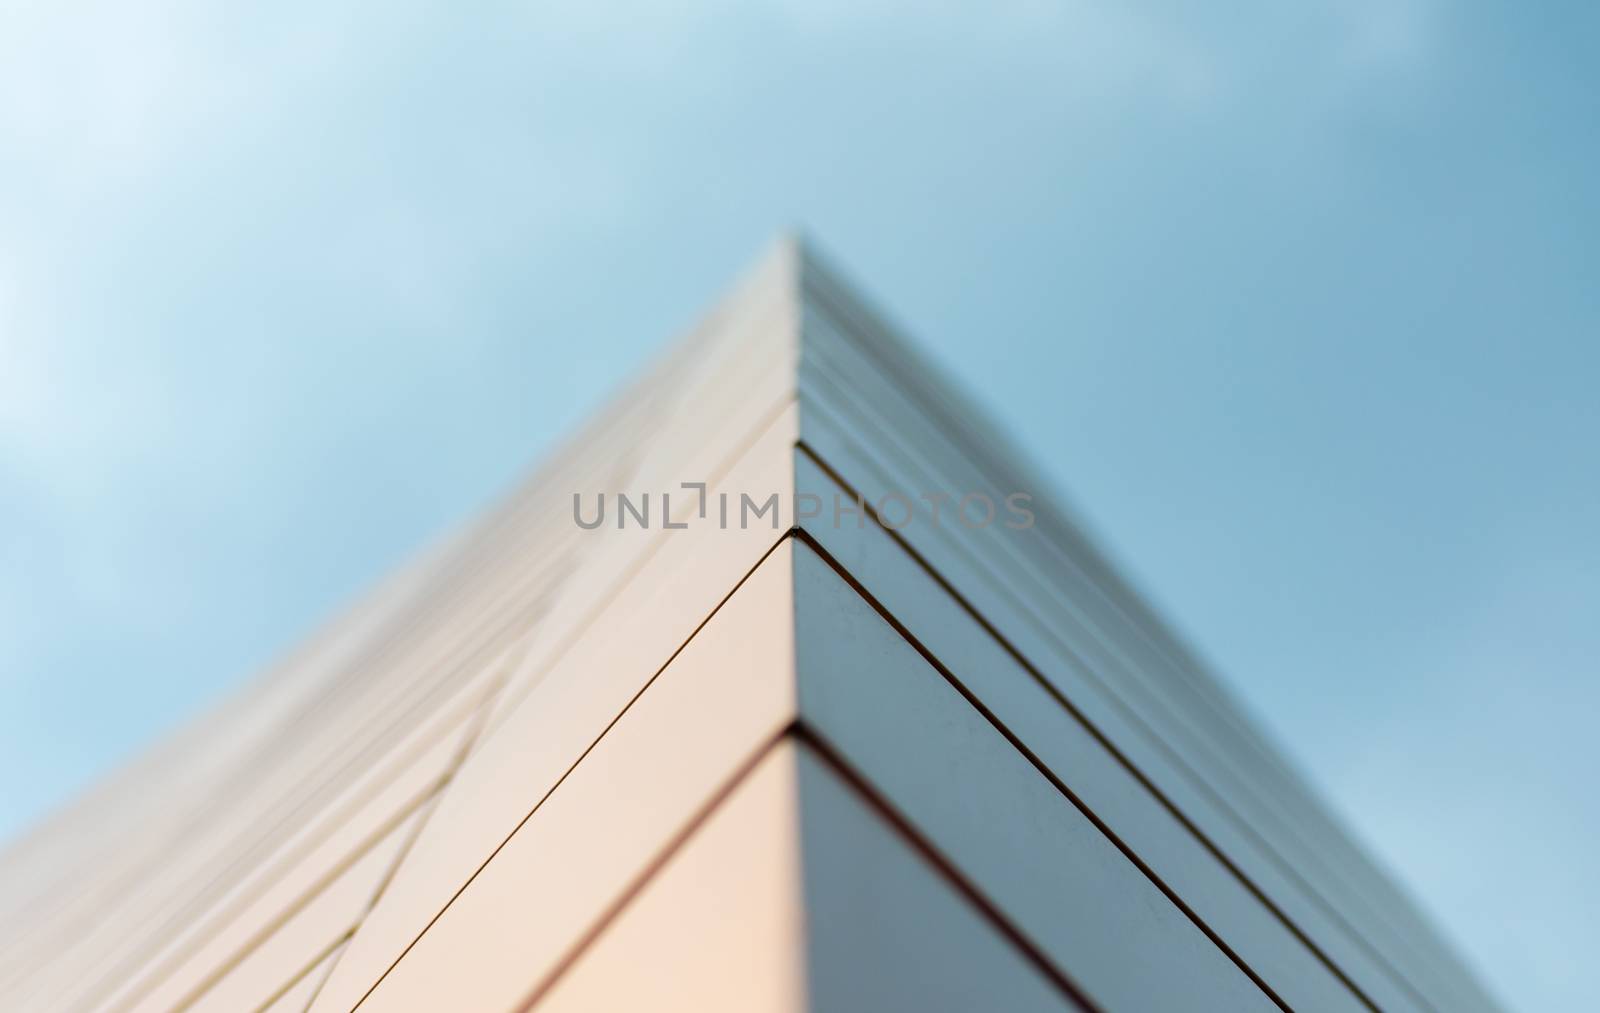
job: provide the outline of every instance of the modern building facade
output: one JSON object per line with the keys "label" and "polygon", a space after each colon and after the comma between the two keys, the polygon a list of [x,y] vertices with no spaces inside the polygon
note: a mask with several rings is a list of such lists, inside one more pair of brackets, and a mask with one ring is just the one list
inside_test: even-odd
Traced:
{"label": "modern building facade", "polygon": [[984,415],[797,243],[785,242],[692,332],[496,510],[400,574],[242,694],[21,840],[0,867],[0,1009],[57,1011],[424,1011],[1175,1010],[1486,1011],[1496,1007],[1436,930],[1360,850],[1228,696],[1096,552]]}

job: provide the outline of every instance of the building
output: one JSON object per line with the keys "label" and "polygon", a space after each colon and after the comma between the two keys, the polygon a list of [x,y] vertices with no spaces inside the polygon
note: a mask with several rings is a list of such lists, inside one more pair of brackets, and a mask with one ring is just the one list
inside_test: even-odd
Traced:
{"label": "building", "polygon": [[983,415],[796,242],[784,244],[686,338],[487,518],[400,574],[230,703],[80,801],[4,856],[0,1007],[25,1010],[415,1011],[598,1010],[1487,1010],[1495,1007],[1436,931],[1349,838],[1216,683],[1085,540]]}

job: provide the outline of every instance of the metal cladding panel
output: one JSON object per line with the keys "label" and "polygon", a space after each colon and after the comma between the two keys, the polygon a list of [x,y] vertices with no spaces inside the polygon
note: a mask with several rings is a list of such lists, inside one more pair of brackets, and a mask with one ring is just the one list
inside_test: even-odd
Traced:
{"label": "metal cladding panel", "polygon": [[751,1013],[798,1013],[806,1008],[805,935],[807,921],[802,900],[799,791],[794,744],[786,738],[764,748],[758,761],[661,860],[659,868],[620,898],[613,916],[592,928],[592,938],[557,972],[526,992],[524,1001],[547,1013],[593,1013],[637,1009],[698,1013],[703,1010],[747,1010]]}
{"label": "metal cladding panel", "polygon": [[1023,533],[992,525],[980,532],[960,523],[928,524],[921,518],[897,532],[936,574],[956,587],[999,632],[1031,656],[1057,656],[1083,674],[1214,799],[1214,807],[1244,825],[1333,917],[1363,938],[1415,998],[1451,1009],[1483,1008],[1488,999],[1425,920],[1351,840],[1211,677],[1166,629],[1054,504],[1061,502],[957,390],[920,359],[814,257],[802,262],[802,440],[845,484],[872,504],[893,493],[982,491],[999,501],[1013,491],[1035,492],[1036,525]]}
{"label": "metal cladding panel", "polygon": [[[510,837],[533,806],[607,730],[640,691],[774,545],[783,533],[756,528],[738,532],[695,530],[671,531],[664,547],[648,556],[640,572],[602,602],[604,609],[552,663],[528,678],[526,696],[499,716],[480,749],[468,759],[406,865],[336,969],[317,1009],[349,1009],[366,993],[490,855]],[[757,457],[752,487],[787,477],[770,456]],[[773,453],[792,442],[793,429],[779,430]]]}
{"label": "metal cladding panel", "polygon": [[[441,900],[438,912],[369,992],[356,998],[367,1010],[432,1010],[455,1007],[509,1009],[557,969],[577,945],[671,845],[793,722],[794,710],[788,541],[774,552],[660,673],[643,681],[575,763],[545,788],[546,777],[524,777],[516,804],[528,813],[479,869]],[[329,984],[321,1007],[342,1009],[347,1003]]]}
{"label": "metal cladding panel", "polygon": [[[954,687],[978,701],[990,720],[1022,750],[1084,811],[1105,827],[1106,836],[1148,869],[1150,878],[1184,903],[1198,923],[1219,937],[1293,1008],[1352,1009],[1365,1007],[1357,991],[1341,978],[1335,967],[1253,883],[1226,860],[1169,798],[1158,793],[1127,756],[1119,753],[1089,717],[1065,704],[1049,685],[993,635],[880,526],[836,528],[823,524],[807,531],[808,539],[892,621]],[[827,496],[840,487],[808,457],[797,466],[797,487]],[[1384,1009],[1414,1008],[1373,968],[1367,968]],[[1342,937],[1331,936],[1335,958],[1359,956],[1337,946]]]}
{"label": "metal cladding panel", "polygon": [[1078,993],[1064,990],[1032,954],[1019,947],[992,909],[936,862],[831,760],[824,760],[808,741],[795,751],[800,801],[800,827],[804,888],[806,984],[809,1008],[826,1010],[1011,1011],[1022,1013],[1087,1009]]}
{"label": "metal cladding panel", "polygon": [[[1115,572],[995,425],[797,241],[786,241],[696,327],[476,525],[440,544],[242,693],[12,846],[0,871],[0,1008],[28,1010],[851,1010],[1488,1010],[1496,1007],[1444,941],[1355,843],[1215,679]],[[926,493],[1004,499],[1031,493],[1032,525],[972,524],[897,505]],[[614,498],[598,527],[578,522],[600,492]],[[624,522],[619,493],[651,518]],[[744,516],[776,495],[779,513]]]}
{"label": "metal cladding panel", "polygon": [[231,961],[224,963],[185,994],[172,1001],[152,996],[134,1006],[138,1010],[183,1009],[219,1013],[258,1008],[272,1000],[286,983],[307,973],[351,936],[403,856],[425,811],[425,807],[390,831],[301,905],[288,909]]}
{"label": "metal cladding panel", "polygon": [[1055,972],[1103,1009],[1269,1010],[1273,1005],[1266,995],[979,711],[808,546],[795,549],[797,637],[801,721],[851,769],[1022,936],[1030,940]]}
{"label": "metal cladding panel", "polygon": [[803,738],[787,737],[776,744],[620,909],[557,978],[528,1001],[542,1011],[569,1013],[643,1009],[697,1013],[704,1010],[791,1011],[806,1009],[916,1010],[937,1013],[990,1009],[1027,1013],[1081,1009],[1019,952],[964,895]]}

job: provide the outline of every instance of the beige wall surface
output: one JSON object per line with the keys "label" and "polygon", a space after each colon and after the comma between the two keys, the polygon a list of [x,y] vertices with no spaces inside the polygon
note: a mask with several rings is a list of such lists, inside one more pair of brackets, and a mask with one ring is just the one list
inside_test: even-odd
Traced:
{"label": "beige wall surface", "polygon": [[[1446,942],[1342,829],[1207,671],[1107,563],[983,412],[796,241],[785,241],[700,323],[492,512],[397,575],[229,703],[89,794],[0,856],[0,1008],[32,1011],[847,1010],[1292,1010],[1481,1011],[1495,1008]],[[1035,521],[1022,527],[890,512],[899,497],[984,495],[994,502],[1027,492]],[[613,498],[605,524],[587,531],[572,514],[602,491]],[[617,523],[616,494],[652,503],[651,524]],[[777,495],[781,514],[740,524],[740,503]]]}

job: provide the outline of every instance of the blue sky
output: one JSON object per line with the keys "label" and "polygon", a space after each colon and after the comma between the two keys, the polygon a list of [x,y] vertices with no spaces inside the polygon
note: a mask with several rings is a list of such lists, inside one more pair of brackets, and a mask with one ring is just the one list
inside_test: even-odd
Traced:
{"label": "blue sky", "polygon": [[1600,8],[1427,0],[996,2],[980,5],[693,2],[657,5],[288,2],[232,11],[172,0],[93,4],[63,1],[0,8],[0,836],[11,834],[241,681],[381,574],[486,503],[669,335],[683,328],[779,228],[800,223],[1027,444],[1097,533],[1517,1008],[1571,1010],[1600,1002],[1595,715],[1600,714],[1600,398],[1600,82],[1592,66]]}

